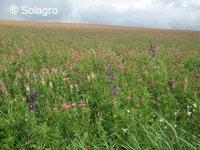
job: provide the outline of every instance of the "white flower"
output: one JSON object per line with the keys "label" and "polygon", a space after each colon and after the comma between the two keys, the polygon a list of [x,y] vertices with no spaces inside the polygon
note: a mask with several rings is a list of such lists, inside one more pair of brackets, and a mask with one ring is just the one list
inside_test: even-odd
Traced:
{"label": "white flower", "polygon": [[49,82],[49,86],[52,90],[53,86],[53,85],[51,81]]}
{"label": "white flower", "polygon": [[174,115],[177,116],[177,112],[175,112]]}
{"label": "white flower", "polygon": [[71,85],[70,86],[70,91],[72,94],[73,91],[73,87],[75,86]]}
{"label": "white flower", "polygon": [[44,85],[45,85],[45,83],[44,79],[42,79],[41,84]]}
{"label": "white flower", "polygon": [[128,129],[126,128],[121,129],[126,133],[127,131],[128,133]]}
{"label": "white flower", "polygon": [[22,99],[21,97],[22,101],[26,101],[26,97],[22,97]]}
{"label": "white flower", "polygon": [[192,113],[189,111],[187,113],[188,116],[191,116]]}
{"label": "white flower", "polygon": [[197,104],[195,103],[193,105],[195,109],[197,106]]}
{"label": "white flower", "polygon": [[73,85],[70,85],[70,88],[73,89]]}
{"label": "white flower", "polygon": [[94,79],[96,79],[96,75],[92,72],[91,74],[91,78]]}
{"label": "white flower", "polygon": [[30,90],[30,87],[28,86],[27,85],[26,90],[29,94]]}
{"label": "white flower", "polygon": [[130,110],[128,108],[127,113],[130,113]]}
{"label": "white flower", "polygon": [[159,121],[162,122],[165,120],[162,118],[160,118]]}
{"label": "white flower", "polygon": [[87,78],[90,82],[91,78],[90,75],[89,77],[88,75]]}
{"label": "white flower", "polygon": [[78,84],[75,84],[76,90],[79,91],[79,87]]}

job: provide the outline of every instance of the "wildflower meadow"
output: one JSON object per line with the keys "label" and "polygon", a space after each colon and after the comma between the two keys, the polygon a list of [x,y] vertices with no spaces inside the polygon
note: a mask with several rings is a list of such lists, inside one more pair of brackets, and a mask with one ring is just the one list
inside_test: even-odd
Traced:
{"label": "wildflower meadow", "polygon": [[130,150],[156,149],[161,150],[200,150],[200,31],[165,30],[136,28],[94,25],[76,24],[41,23],[0,21],[0,149],[4,150],[29,149],[41,150],[45,149],[62,150],[73,150],[77,149],[84,150]]}

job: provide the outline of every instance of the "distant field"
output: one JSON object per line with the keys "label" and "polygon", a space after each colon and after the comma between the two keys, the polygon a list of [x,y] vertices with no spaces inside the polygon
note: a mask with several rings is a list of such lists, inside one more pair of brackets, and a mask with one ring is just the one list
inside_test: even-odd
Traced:
{"label": "distant field", "polygon": [[28,22],[0,21],[0,149],[86,149],[90,150],[97,149],[123,149],[158,149],[162,150],[185,149],[200,149],[200,32],[196,31],[168,30],[161,30],[125,27],[77,24],[41,23]]}

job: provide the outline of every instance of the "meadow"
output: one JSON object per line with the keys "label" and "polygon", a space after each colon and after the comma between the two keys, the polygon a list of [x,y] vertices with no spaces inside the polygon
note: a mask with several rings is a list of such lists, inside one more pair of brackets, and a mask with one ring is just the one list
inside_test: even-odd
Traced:
{"label": "meadow", "polygon": [[90,150],[112,150],[116,149],[123,150],[127,149],[140,150],[148,149],[171,150],[177,149],[194,150],[200,150],[200,32],[194,31],[150,29],[123,27],[79,24],[67,24],[0,21],[0,149],[4,150],[17,149],[53,149],[57,150],[62,149],[73,150],[77,149]]}

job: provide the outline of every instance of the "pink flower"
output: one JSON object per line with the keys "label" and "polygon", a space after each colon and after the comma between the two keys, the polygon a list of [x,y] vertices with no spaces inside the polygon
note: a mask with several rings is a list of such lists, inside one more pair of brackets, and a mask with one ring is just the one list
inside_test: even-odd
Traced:
{"label": "pink flower", "polygon": [[196,114],[192,114],[192,118],[195,119],[197,119],[198,118]]}
{"label": "pink flower", "polygon": [[113,106],[114,105],[118,104],[117,103],[117,102],[114,98],[112,101]]}
{"label": "pink flower", "polygon": [[81,109],[85,109],[86,105],[87,104],[83,101],[81,101],[79,105],[79,106]]}
{"label": "pink flower", "polygon": [[66,110],[69,109],[73,109],[77,106],[76,105],[75,103],[63,103],[61,106],[61,108]]}
{"label": "pink flower", "polygon": [[130,96],[128,96],[127,99],[129,101],[131,101],[132,97]]}

